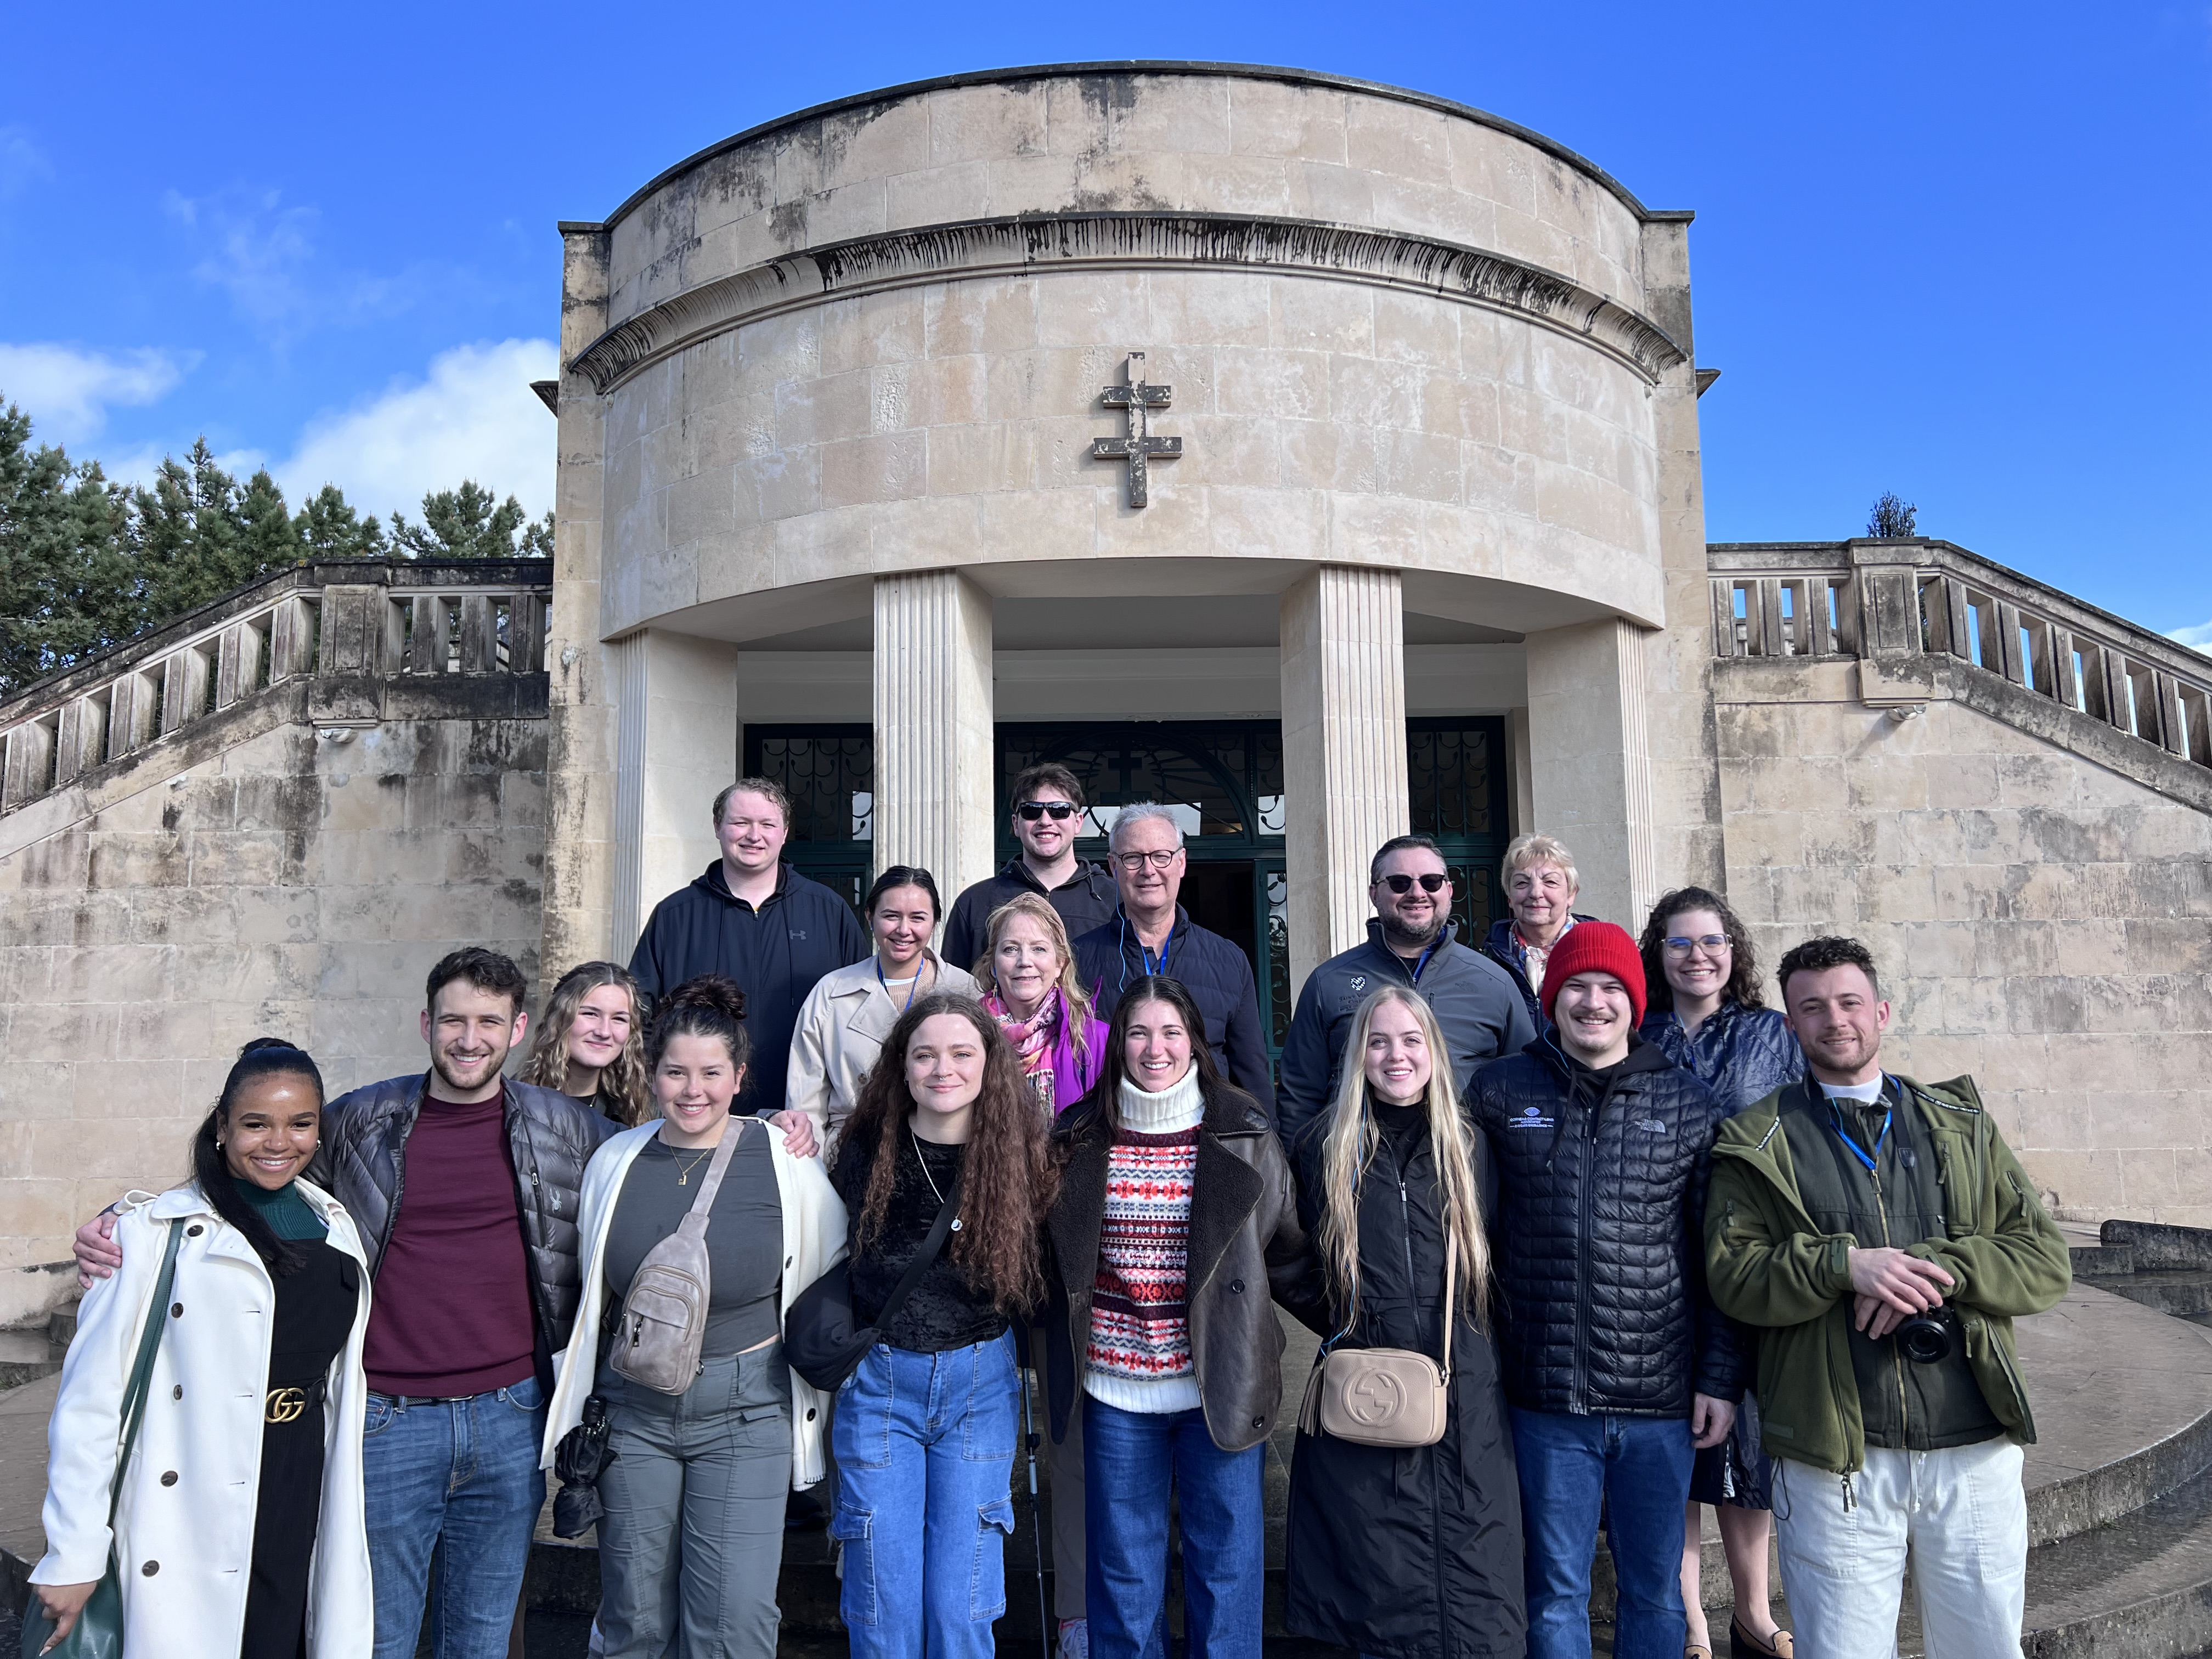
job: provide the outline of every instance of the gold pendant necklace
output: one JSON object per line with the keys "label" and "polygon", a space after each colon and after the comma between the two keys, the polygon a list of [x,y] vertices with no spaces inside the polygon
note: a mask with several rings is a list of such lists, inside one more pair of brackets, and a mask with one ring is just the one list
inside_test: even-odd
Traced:
{"label": "gold pendant necklace", "polygon": [[690,1164],[680,1168],[678,1174],[678,1185],[688,1187],[688,1175],[699,1168],[701,1164],[711,1157],[716,1149],[712,1146],[701,1151]]}

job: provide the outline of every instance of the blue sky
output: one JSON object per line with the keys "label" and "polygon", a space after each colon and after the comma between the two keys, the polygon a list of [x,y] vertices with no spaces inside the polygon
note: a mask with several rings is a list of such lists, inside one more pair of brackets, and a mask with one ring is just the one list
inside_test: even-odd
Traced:
{"label": "blue sky", "polygon": [[895,82],[1006,64],[1125,58],[1228,59],[1306,66],[1419,88],[1500,112],[1583,151],[1655,207],[1692,208],[1698,361],[1724,374],[1702,405],[1711,538],[1820,539],[1856,533],[1884,489],[1918,504],[1921,526],[2154,627],[2212,641],[2212,6],[1742,6],[1218,3],[894,6],[867,0],[843,7],[102,6],[19,8],[0,64],[0,392],[31,407],[43,434],[130,473],[203,433],[222,454],[270,463],[290,488],[333,477],[364,507],[384,512],[466,471],[538,507],[550,501],[552,422],[520,383],[550,370],[558,290],[557,219],[599,217],[661,167],[720,137],[792,108]]}

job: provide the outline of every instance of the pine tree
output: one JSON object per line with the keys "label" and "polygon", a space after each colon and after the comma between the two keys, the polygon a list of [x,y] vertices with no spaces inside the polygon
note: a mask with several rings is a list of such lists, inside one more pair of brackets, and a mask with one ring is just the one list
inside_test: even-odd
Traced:
{"label": "pine tree", "polygon": [[449,560],[514,557],[520,554],[550,557],[552,547],[552,515],[530,523],[518,499],[511,495],[502,502],[472,480],[465,480],[457,489],[428,493],[422,500],[423,524],[418,527],[399,514],[393,514],[392,550],[406,558]]}
{"label": "pine tree", "polygon": [[303,556],[330,559],[380,557],[386,551],[384,532],[376,516],[360,518],[336,485],[325,483],[316,495],[308,499],[293,521],[301,540]]}
{"label": "pine tree", "polygon": [[96,463],[75,464],[58,447],[30,448],[31,422],[10,404],[0,411],[0,696],[76,662],[129,633],[141,608],[141,593],[127,548],[128,497],[121,487],[106,481]]}
{"label": "pine tree", "polygon": [[1905,502],[1893,492],[1883,494],[1874,504],[1865,533],[1869,538],[1887,539],[1910,539],[1917,535],[1917,507]]}

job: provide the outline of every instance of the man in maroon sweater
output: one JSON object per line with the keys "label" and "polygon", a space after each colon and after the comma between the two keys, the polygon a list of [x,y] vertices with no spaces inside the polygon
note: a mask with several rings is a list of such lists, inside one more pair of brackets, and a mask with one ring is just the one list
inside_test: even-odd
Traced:
{"label": "man in maroon sweater", "polygon": [[[364,1357],[371,1392],[364,1432],[364,1481],[375,1607],[375,1659],[411,1659],[416,1650],[434,1557],[438,1569],[431,1637],[436,1659],[503,1659],[544,1486],[538,1455],[553,1354],[566,1347],[579,1297],[578,1218],[581,1172],[593,1149],[617,1127],[583,1103],[555,1091],[501,1078],[501,1066],[526,1032],[525,979],[511,959],[473,947],[449,954],[430,973],[422,1022],[430,1071],[359,1088],[325,1108],[322,1145],[309,1173],[352,1212],[367,1248],[374,1289]],[[80,1267],[101,1277],[119,1261],[106,1214],[78,1234]]]}

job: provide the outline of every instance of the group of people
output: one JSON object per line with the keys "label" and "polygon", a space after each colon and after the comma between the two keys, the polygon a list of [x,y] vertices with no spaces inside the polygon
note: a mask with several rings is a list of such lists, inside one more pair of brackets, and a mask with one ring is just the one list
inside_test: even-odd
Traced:
{"label": "group of people", "polygon": [[[1575,860],[1555,839],[1522,836],[1504,859],[1509,915],[1476,945],[1455,936],[1451,871],[1427,839],[1401,836],[1374,855],[1369,939],[1309,975],[1273,1079],[1248,959],[1182,908],[1182,833],[1165,807],[1120,808],[1103,869],[1076,855],[1086,801],[1074,775],[1046,764],[1014,781],[1015,859],[943,908],[928,871],[883,870],[860,913],[782,859],[789,805],[773,781],[744,779],[714,802],[719,860],[654,910],[629,966],[591,962],[562,975],[533,1024],[517,966],[482,948],[447,956],[426,984],[427,1071],[325,1100],[314,1060],[279,1039],[248,1044],[192,1142],[191,1180],[161,1195],[130,1194],[77,1235],[86,1291],[54,1416],[38,1604],[62,1630],[112,1577],[131,1653],[409,1659],[428,1623],[439,1659],[508,1654],[532,1539],[556,1465],[597,1526],[602,1587],[593,1650],[629,1659],[773,1653],[785,1531],[825,1519],[841,1558],[841,1613],[855,1655],[945,1659],[991,1651],[1025,1415],[1042,1418],[1063,1659],[1147,1659],[1164,1652],[1171,1527],[1180,1531],[1184,1640],[1193,1656],[1256,1656],[1264,1616],[1264,1457],[1285,1400],[1283,1310],[1322,1339],[1290,1462],[1284,1620],[1293,1634],[1379,1656],[1588,1656],[1592,1560],[1602,1526],[1619,1588],[1613,1651],[1626,1659],[1711,1658],[1698,1571],[1704,1505],[1715,1506],[1733,1585],[1735,1654],[1790,1654],[1765,1581],[1771,1516],[1795,1631],[1820,1659],[1889,1655],[1908,1559],[1932,1659],[2019,1654],[2027,1544],[2021,1446],[2033,1437],[2010,1322],[2052,1305],[2069,1283],[2068,1251],[1966,1079],[1923,1085],[1881,1066],[1891,1011],[1863,945],[1821,937],[1784,956],[1770,1009],[1745,929],[1719,895],[1687,887],[1662,899],[1639,938],[1577,911]],[[1408,1376],[1429,1413],[1418,1431],[1362,1431],[1405,1404]],[[825,1371],[812,1332],[850,1327],[849,1356]]]}

